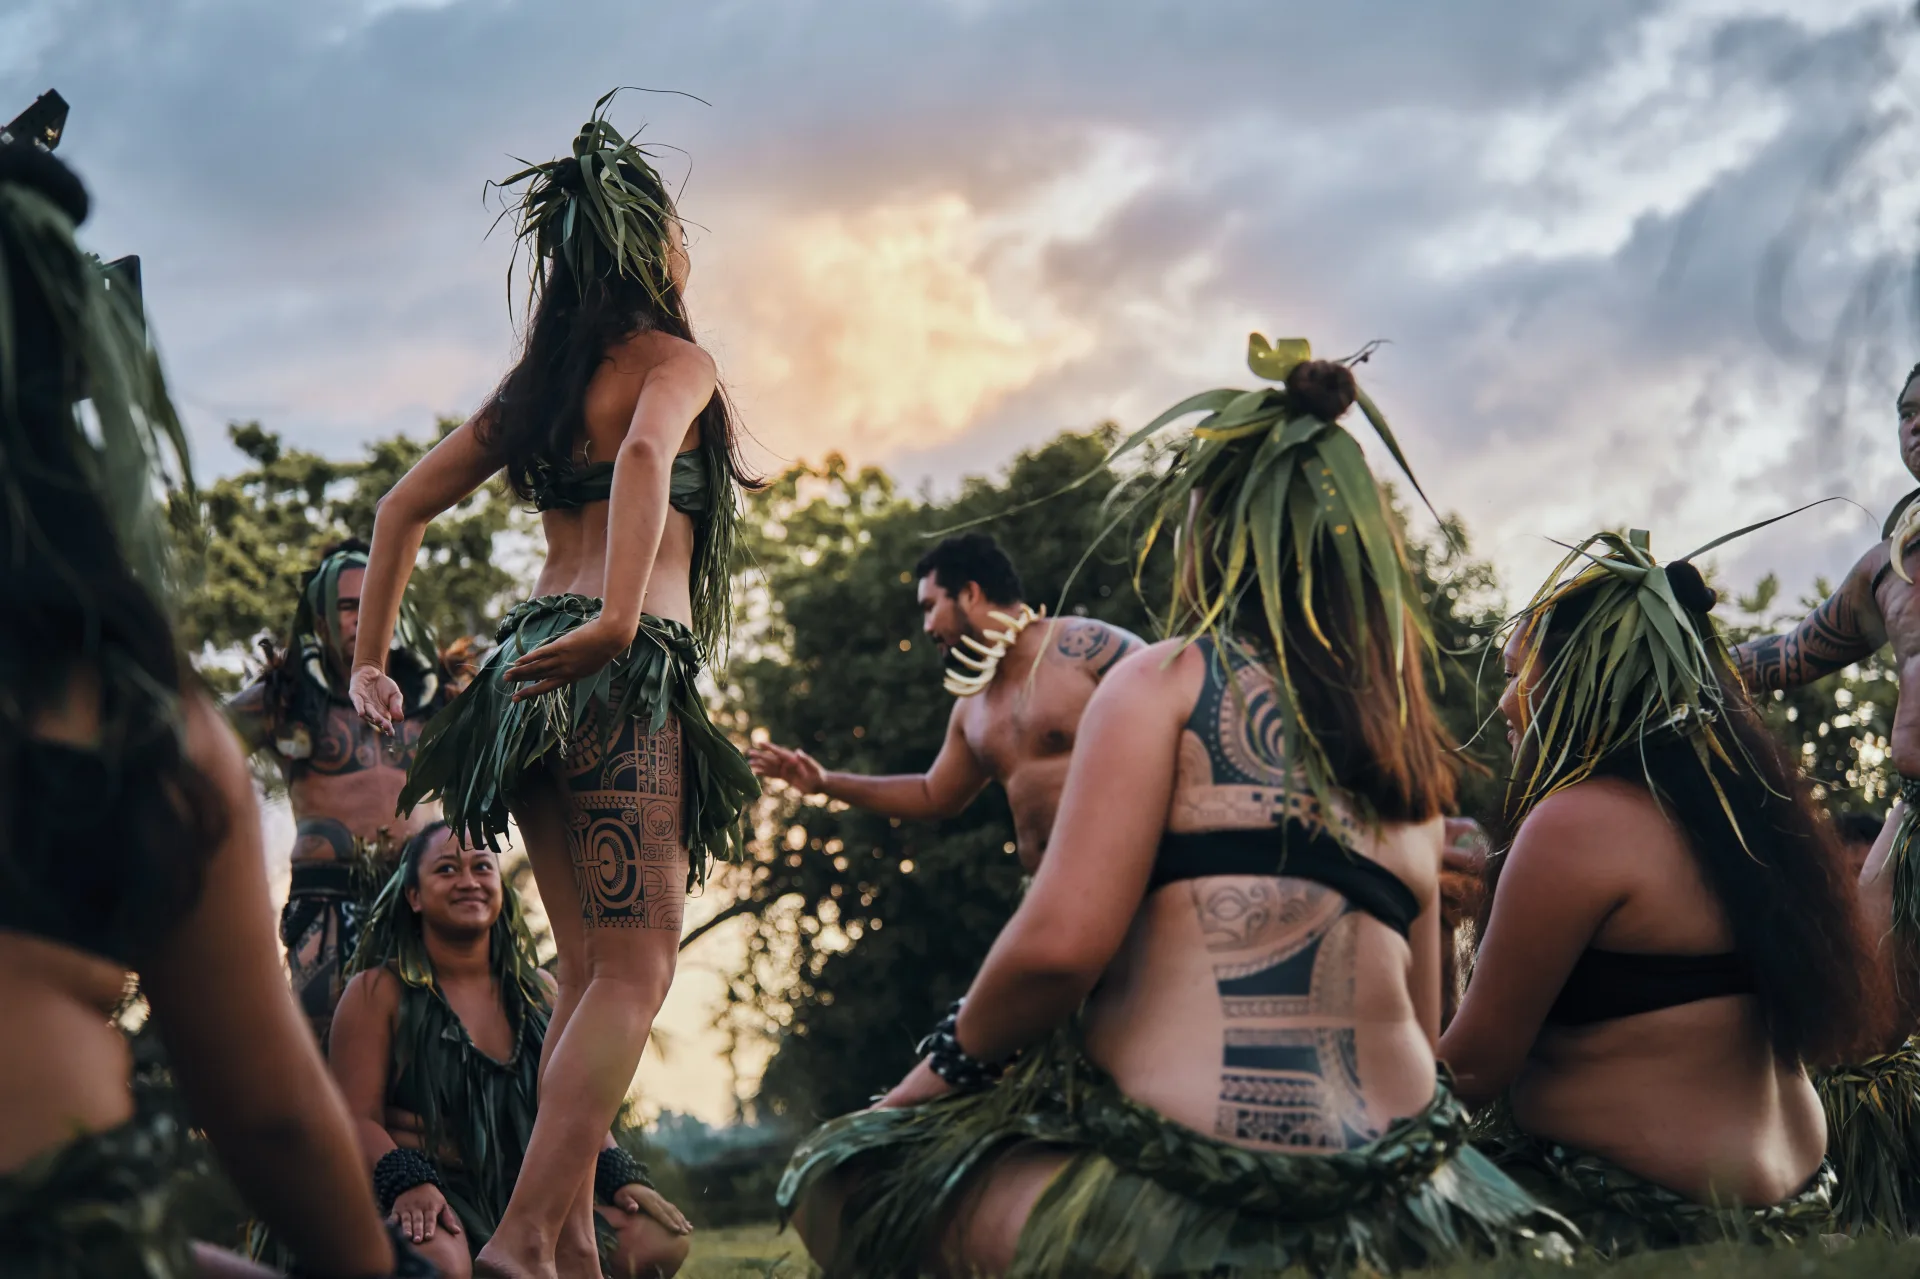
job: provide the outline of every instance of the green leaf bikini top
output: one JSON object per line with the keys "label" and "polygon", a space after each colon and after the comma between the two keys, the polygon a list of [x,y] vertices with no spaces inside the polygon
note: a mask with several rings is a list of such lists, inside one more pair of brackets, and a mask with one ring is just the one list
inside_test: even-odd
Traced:
{"label": "green leaf bikini top", "polygon": [[[537,510],[575,509],[609,499],[615,463],[605,461],[578,467],[568,463],[542,465],[535,477],[533,498]],[[695,448],[675,454],[670,474],[669,505],[698,522],[708,513],[711,503],[711,481],[706,460],[701,449]]]}

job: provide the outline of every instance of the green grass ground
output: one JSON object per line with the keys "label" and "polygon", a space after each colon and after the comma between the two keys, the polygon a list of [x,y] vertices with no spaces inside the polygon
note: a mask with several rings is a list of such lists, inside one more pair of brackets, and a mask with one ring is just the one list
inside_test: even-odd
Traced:
{"label": "green grass ground", "polygon": [[[1817,1245],[1804,1250],[1755,1250],[1728,1246],[1648,1255],[1613,1264],[1587,1263],[1571,1270],[1515,1263],[1492,1263],[1428,1272],[1437,1279],[1540,1279],[1550,1276],[1608,1276],[1612,1279],[1920,1279],[1920,1242],[1898,1244],[1873,1239],[1833,1251]],[[792,1232],[777,1234],[770,1224],[698,1232],[682,1279],[746,1279],[750,1276],[802,1279],[810,1270],[804,1249]]]}

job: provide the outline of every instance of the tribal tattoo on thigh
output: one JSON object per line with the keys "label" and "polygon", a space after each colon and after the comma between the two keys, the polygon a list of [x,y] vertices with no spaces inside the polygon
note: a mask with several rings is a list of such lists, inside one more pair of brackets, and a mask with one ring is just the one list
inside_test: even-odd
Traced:
{"label": "tribal tattoo on thigh", "polygon": [[1337,1018],[1353,1014],[1358,917],[1339,893],[1320,885],[1297,881],[1265,880],[1225,884],[1195,880],[1190,891],[1211,956],[1223,1013],[1227,1022],[1215,1135],[1293,1149],[1350,1149],[1379,1135],[1368,1117],[1360,1082],[1355,1035],[1351,1026],[1261,1027],[1257,1022],[1291,1018]]}
{"label": "tribal tattoo on thigh", "polygon": [[670,717],[657,733],[646,734],[635,719],[624,722],[609,744],[603,737],[598,714],[590,715],[569,741],[565,768],[570,792],[569,837],[584,920],[588,927],[650,928],[677,931],[681,929],[688,855],[683,836],[682,795],[682,735],[678,720]]}

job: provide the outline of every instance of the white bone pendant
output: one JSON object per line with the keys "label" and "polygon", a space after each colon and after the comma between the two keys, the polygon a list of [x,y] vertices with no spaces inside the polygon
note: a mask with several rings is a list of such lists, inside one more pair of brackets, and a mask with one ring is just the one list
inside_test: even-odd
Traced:
{"label": "white bone pendant", "polygon": [[982,692],[993,682],[999,664],[1028,625],[1045,617],[1044,607],[1037,612],[1024,604],[1018,618],[996,610],[988,615],[1002,624],[1004,629],[983,631],[985,644],[971,636],[963,636],[951,655],[966,671],[946,670],[943,682],[945,690],[955,697],[968,697]]}

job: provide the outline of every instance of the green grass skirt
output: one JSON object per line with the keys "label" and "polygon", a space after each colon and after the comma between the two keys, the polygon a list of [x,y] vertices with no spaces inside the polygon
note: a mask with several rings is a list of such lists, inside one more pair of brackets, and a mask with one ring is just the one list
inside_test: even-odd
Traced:
{"label": "green grass skirt", "polygon": [[157,1107],[143,1106],[134,1118],[116,1128],[76,1138],[0,1179],[0,1274],[16,1279],[185,1279],[197,1273],[175,1200],[185,1184],[184,1133],[175,1119]]}
{"label": "green grass skirt", "polygon": [[826,1124],[800,1145],[782,1179],[777,1198],[784,1214],[833,1174],[846,1197],[836,1257],[820,1259],[827,1275],[911,1274],[931,1257],[972,1175],[1021,1142],[1045,1142],[1071,1159],[1041,1197],[1020,1236],[1012,1276],[1256,1276],[1301,1265],[1318,1274],[1364,1268],[1387,1272],[1476,1255],[1571,1256],[1570,1230],[1466,1143],[1467,1116],[1442,1079],[1429,1106],[1357,1150],[1321,1155],[1268,1154],[1212,1140],[1130,1099],[1063,1034],[1024,1059],[994,1090],[949,1096],[915,1108],[861,1111]]}
{"label": "green grass skirt", "polygon": [[1833,1211],[1839,1228],[1850,1233],[1876,1228],[1897,1235],[1920,1234],[1920,1037],[1915,1037],[1892,1052],[1818,1075],[1814,1081],[1827,1116],[1828,1157],[1840,1177]]}
{"label": "green grass skirt", "polygon": [[1515,1125],[1505,1098],[1481,1114],[1473,1127],[1472,1140],[1516,1182],[1576,1225],[1595,1254],[1610,1259],[1650,1250],[1727,1241],[1756,1244],[1795,1244],[1832,1230],[1837,1179],[1833,1164],[1825,1160],[1800,1193],[1778,1204],[1754,1208],[1699,1203],[1645,1179],[1600,1156],[1525,1133]]}
{"label": "green grass skirt", "polygon": [[742,755],[711,720],[695,682],[700,663],[694,635],[677,622],[644,614],[631,647],[595,674],[523,702],[515,703],[503,673],[523,655],[599,616],[601,600],[572,594],[538,597],[516,605],[497,628],[496,643],[469,686],[426,725],[398,803],[403,813],[424,800],[439,799],[448,823],[472,846],[497,847],[508,827],[510,803],[529,774],[547,769],[577,731],[596,717],[609,744],[625,721],[637,720],[647,735],[659,732],[670,715],[678,719],[684,744],[683,797],[690,856],[689,885],[703,881],[712,860],[739,861],[746,857],[746,808],[760,794],[758,782]]}

